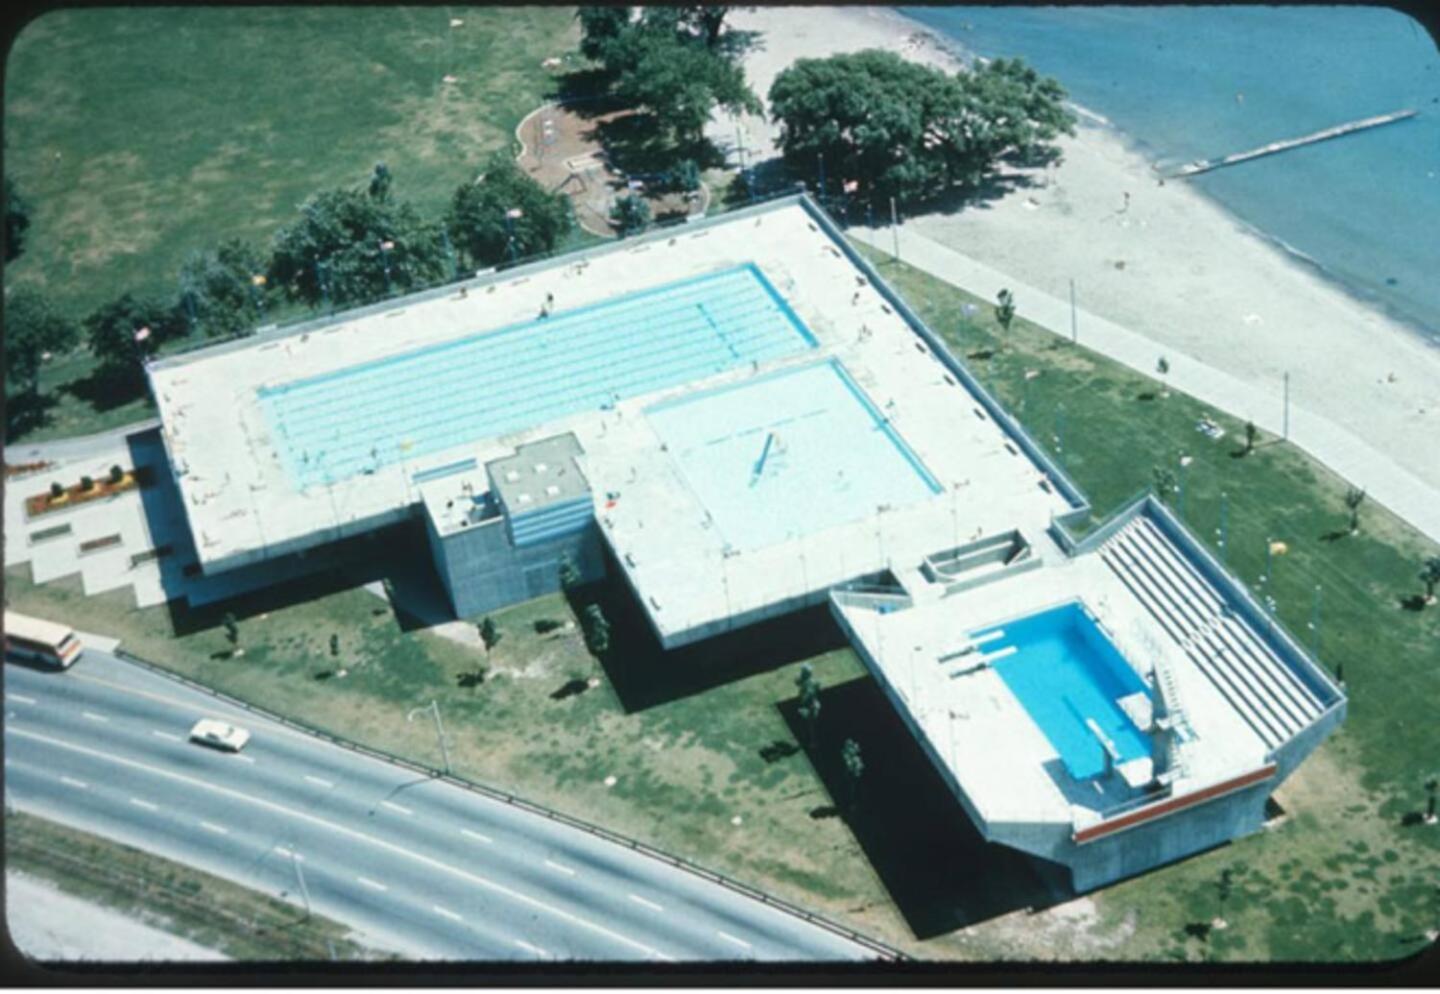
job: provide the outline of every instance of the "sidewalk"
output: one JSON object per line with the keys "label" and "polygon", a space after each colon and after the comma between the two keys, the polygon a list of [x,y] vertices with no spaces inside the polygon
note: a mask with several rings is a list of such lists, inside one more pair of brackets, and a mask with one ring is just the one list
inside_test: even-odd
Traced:
{"label": "sidewalk", "polygon": [[[1167,347],[1163,347],[1126,328],[1077,308],[1075,319],[1079,344],[1154,378],[1157,362],[1162,353],[1169,363],[1167,385],[1276,435],[1283,435],[1285,418],[1282,382],[1269,392]],[[1436,542],[1440,542],[1440,494],[1365,441],[1328,420],[1292,403],[1289,410],[1289,440],[1348,481],[1365,488],[1371,499],[1384,506]],[[902,226],[898,235],[901,261],[988,300],[994,300],[1002,288],[1009,288],[1016,296],[1020,313],[1028,320],[1068,339],[1072,333],[1071,305]],[[890,254],[895,236],[889,227],[868,228],[857,224],[847,234],[859,241]]]}

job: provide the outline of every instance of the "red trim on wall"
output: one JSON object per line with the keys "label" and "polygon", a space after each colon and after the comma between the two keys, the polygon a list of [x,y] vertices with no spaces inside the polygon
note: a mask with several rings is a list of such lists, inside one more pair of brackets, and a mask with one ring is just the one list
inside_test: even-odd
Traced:
{"label": "red trim on wall", "polygon": [[1277,770],[1277,765],[1272,763],[1241,776],[1206,787],[1188,794],[1163,800],[1073,833],[1073,840],[1080,845],[1143,823],[1205,802],[1236,791],[1271,778]]}

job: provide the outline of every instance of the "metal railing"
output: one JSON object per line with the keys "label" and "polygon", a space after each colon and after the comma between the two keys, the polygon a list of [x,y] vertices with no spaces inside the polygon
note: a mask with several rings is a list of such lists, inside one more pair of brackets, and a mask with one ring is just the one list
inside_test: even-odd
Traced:
{"label": "metal railing", "polygon": [[771,895],[685,858],[482,783],[444,772],[382,750],[345,739],[317,727],[264,709],[197,682],[117,646],[114,653],[117,657],[255,715],[366,757],[398,766],[583,832],[665,863],[835,934],[869,950],[879,959],[893,962],[911,959],[906,954],[878,940],[789,902]]}

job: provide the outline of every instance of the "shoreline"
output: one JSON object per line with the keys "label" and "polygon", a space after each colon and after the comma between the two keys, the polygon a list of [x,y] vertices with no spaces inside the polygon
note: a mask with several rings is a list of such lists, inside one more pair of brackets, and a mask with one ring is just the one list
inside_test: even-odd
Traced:
{"label": "shoreline", "polygon": [[[1065,298],[1072,277],[1081,306],[1152,341],[1157,357],[1186,358],[1214,367],[1280,398],[1282,378],[1290,374],[1292,407],[1307,409],[1366,439],[1433,488],[1440,489],[1440,467],[1424,458],[1440,426],[1440,339],[1429,327],[1327,271],[1323,265],[1252,225],[1188,181],[1160,176],[1153,151],[1098,113],[1071,103],[1080,119],[1074,137],[1061,136],[1062,164],[1045,169],[1005,169],[1006,189],[977,206],[909,215],[901,221],[927,237],[1054,296]],[[878,47],[952,72],[973,57],[962,45],[890,8],[763,8],[731,14],[734,26],[762,31],[763,48],[745,58],[746,74],[762,102],[776,73],[796,59]],[[746,117],[747,145],[773,154],[773,124]]]}

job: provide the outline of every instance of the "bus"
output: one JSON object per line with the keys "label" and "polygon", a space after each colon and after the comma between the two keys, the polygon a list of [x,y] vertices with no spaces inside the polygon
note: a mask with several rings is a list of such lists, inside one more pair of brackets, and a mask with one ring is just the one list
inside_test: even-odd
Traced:
{"label": "bus", "polygon": [[4,613],[4,639],[6,656],[36,662],[61,669],[70,667],[82,655],[83,645],[73,630],[66,625],[34,618],[6,609]]}

